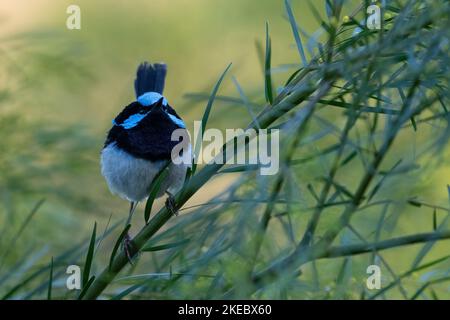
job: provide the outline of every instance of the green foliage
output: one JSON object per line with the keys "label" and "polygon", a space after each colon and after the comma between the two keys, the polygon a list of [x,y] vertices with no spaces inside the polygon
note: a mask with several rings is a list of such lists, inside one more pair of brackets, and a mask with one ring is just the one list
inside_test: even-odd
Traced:
{"label": "green foliage", "polygon": [[[194,153],[194,158],[198,158],[198,155],[200,151],[201,146],[201,142],[203,139],[203,134],[206,128],[209,118],[212,107],[217,94],[221,84],[226,74],[231,66],[231,62],[223,72],[216,83],[209,98],[204,112],[202,117],[201,124],[201,131],[198,137],[200,137],[195,146]],[[192,166],[191,174],[193,175],[195,172],[197,167],[197,163],[195,161]]]}
{"label": "green foliage", "polygon": [[147,223],[150,217],[150,216],[154,201],[160,189],[160,187],[163,182],[167,177],[169,173],[168,168],[170,164],[170,162],[168,162],[155,177],[150,186],[150,190],[148,199],[147,200],[144,212],[144,219],[146,223]]}
{"label": "green foliage", "polygon": [[[369,30],[360,23],[366,17],[364,6],[351,7],[350,1],[322,1],[323,8],[312,10],[323,36],[316,37],[299,28],[291,1],[286,0],[287,25],[291,28],[300,58],[289,65],[289,72],[277,94],[271,89],[277,82],[272,64],[275,55],[267,27],[262,91],[248,95],[233,76],[238,97],[218,94],[228,68],[222,73],[210,94],[196,93],[188,96],[191,102],[205,101],[206,105],[202,120],[203,129],[220,115],[238,106],[246,108],[249,128],[281,129],[280,170],[276,176],[260,176],[258,166],[233,166],[213,164],[193,168],[188,181],[175,199],[181,215],[174,217],[165,206],[153,214],[155,196],[151,196],[145,212],[147,224],[138,230],[132,242],[140,254],[131,267],[120,245],[130,226],[117,233],[113,231],[122,221],[106,228],[103,238],[96,239],[96,227],[89,238],[55,256],[50,265],[44,254],[22,250],[19,256],[9,258],[0,274],[1,296],[5,299],[44,297],[55,299],[177,299],[190,298],[213,299],[250,298],[301,299],[444,299],[450,297],[448,286],[450,267],[448,256],[450,233],[448,223],[450,213],[446,186],[434,172],[444,172],[449,140],[448,91],[449,76],[448,21],[450,6],[447,1],[388,1],[381,30]],[[68,293],[63,285],[66,265],[85,260],[82,292]],[[202,204],[188,202],[196,194],[203,194],[212,180],[232,177],[232,183],[218,195]],[[367,265],[378,264],[382,271],[382,289],[373,291],[366,287]],[[1,133],[15,133],[22,116],[9,112],[1,115],[0,120],[7,119]],[[0,233],[1,249],[8,243],[21,248],[15,236],[23,237],[28,230],[18,224],[7,242]],[[26,174],[12,176],[1,179],[5,190],[22,190],[13,183],[26,181]],[[39,140],[38,146],[52,145],[61,136],[50,134],[46,139]],[[11,156],[10,160],[0,159],[0,166],[11,170],[17,158]],[[38,210],[37,206],[21,224],[26,226]],[[51,160],[36,170],[52,169],[55,165]],[[11,96],[5,88],[5,102]],[[271,26],[273,38],[277,34]]]}
{"label": "green foliage", "polygon": [[95,223],[94,226],[91,237],[87,254],[83,270],[82,283],[83,288],[86,288],[90,279],[90,272],[93,260],[95,247],[96,239],[96,235],[97,223]]}

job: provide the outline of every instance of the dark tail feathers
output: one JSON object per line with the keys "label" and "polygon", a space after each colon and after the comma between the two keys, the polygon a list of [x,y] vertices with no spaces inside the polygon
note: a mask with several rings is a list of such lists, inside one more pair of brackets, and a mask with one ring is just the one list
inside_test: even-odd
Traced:
{"label": "dark tail feathers", "polygon": [[167,65],[163,63],[159,63],[151,64],[147,62],[142,62],[139,66],[137,70],[136,78],[134,83],[136,95],[138,97],[147,92],[157,92],[161,94],[163,93],[165,78],[167,71]]}

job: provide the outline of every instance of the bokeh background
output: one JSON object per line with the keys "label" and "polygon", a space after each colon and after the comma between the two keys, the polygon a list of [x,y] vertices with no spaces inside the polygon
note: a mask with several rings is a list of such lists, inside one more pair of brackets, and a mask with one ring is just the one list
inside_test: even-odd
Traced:
{"label": "bokeh background", "polygon": [[[39,211],[39,221],[28,230],[29,236],[41,244],[59,248],[66,244],[68,235],[72,241],[80,240],[92,226],[93,222],[106,223],[112,213],[114,219],[127,215],[128,204],[110,194],[99,170],[99,154],[112,119],[125,105],[134,100],[133,82],[137,65],[142,61],[158,62],[163,61],[169,65],[165,94],[192,131],[194,120],[201,120],[205,103],[185,97],[190,93],[209,93],[218,76],[229,63],[233,63],[232,74],[255,102],[263,103],[265,97],[260,95],[264,85],[263,61],[259,52],[264,47],[265,23],[269,22],[273,36],[273,66],[280,67],[274,73],[281,83],[287,79],[291,70],[289,63],[298,64],[297,53],[290,31],[290,26],[283,14],[283,3],[276,1],[208,1],[204,0],[146,1],[78,1],[81,11],[81,30],[66,29],[67,8],[73,1],[3,1],[0,9],[3,77],[2,130],[5,137],[1,159],[2,217],[20,223],[22,214],[29,211],[39,199],[46,198],[45,204]],[[245,107],[219,103],[212,116],[211,127],[244,128],[250,119]],[[228,186],[234,177],[223,177],[204,190],[193,202],[201,204]],[[318,28],[306,4],[298,3],[302,22],[312,31]],[[223,84],[221,94],[239,97],[236,88],[229,77]]]}
{"label": "bokeh background", "polygon": [[[220,90],[220,96],[240,97],[231,77],[236,79],[254,104],[264,106],[263,52],[265,33],[265,22],[269,23],[272,40],[273,80],[276,88],[281,86],[300,63],[282,1],[262,0],[171,0],[97,1],[3,0],[0,4],[0,269],[0,274],[32,252],[36,261],[49,261],[49,257],[88,237],[95,220],[102,231],[106,226],[126,217],[128,206],[126,202],[110,194],[99,170],[99,154],[111,121],[124,106],[134,99],[133,83],[135,70],[140,61],[166,62],[169,66],[165,95],[191,129],[194,120],[201,120],[206,101],[191,93],[209,94],[219,75],[229,63],[233,65]],[[447,184],[450,180],[450,165],[447,148],[440,151],[439,155],[414,161],[423,150],[415,145],[434,132],[431,126],[423,131],[409,133],[401,138],[392,158],[394,164],[400,157],[407,163],[421,168],[420,172],[406,172],[395,184],[393,180],[383,192],[396,194],[403,200],[415,194],[427,202],[448,207],[449,200]],[[243,105],[220,100],[215,103],[209,126],[220,128],[244,128],[251,119]],[[429,230],[432,216],[407,203],[396,207],[398,214],[391,226],[399,234]],[[204,203],[225,190],[239,178],[238,173],[216,177],[189,202],[189,206]],[[311,35],[319,26],[309,9],[307,1],[293,1],[297,22]],[[412,245],[407,251],[393,250],[387,253],[395,270],[403,270],[421,247]],[[306,208],[309,198],[305,187],[322,164],[314,163],[298,168],[304,177],[303,188],[296,194]],[[72,3],[81,7],[81,30],[66,29],[67,8]],[[43,203],[24,232],[14,242],[14,250],[8,249],[30,211],[44,198]],[[324,278],[332,281],[340,271],[337,262],[324,266]],[[448,241],[436,245],[429,257],[438,257],[450,250]],[[363,265],[350,272],[349,283],[365,276]],[[143,223],[141,206],[133,224],[133,234]],[[355,170],[348,168],[342,179],[351,181]],[[325,279],[321,288],[324,297],[329,288]],[[367,229],[377,220],[367,218]],[[324,12],[323,4],[317,4],[319,11]],[[348,11],[356,1],[349,1]],[[442,291],[450,297],[449,291],[443,287]],[[113,244],[105,244],[109,250]]]}
{"label": "bokeh background", "polygon": [[[112,213],[115,219],[127,214],[128,204],[110,194],[99,171],[99,153],[112,120],[122,108],[134,99],[133,82],[137,65],[142,61],[165,61],[169,67],[165,95],[191,128],[194,120],[201,120],[205,103],[194,101],[185,96],[189,93],[209,93],[215,81],[228,63],[233,62],[232,74],[247,92],[261,100],[259,93],[263,88],[263,71],[257,45],[263,46],[265,22],[269,21],[273,35],[273,66],[296,62],[296,50],[292,42],[289,26],[282,14],[282,3],[275,1],[174,1],[78,1],[81,11],[81,30],[67,30],[66,25],[66,10],[72,1],[4,1],[1,5],[1,22],[3,85],[2,124],[10,126],[10,131],[3,127],[3,135],[8,137],[2,150],[2,210],[11,211],[11,219],[20,221],[20,214],[41,198],[47,199],[39,214],[39,223],[30,233],[35,241],[54,246],[64,245],[69,228],[72,238],[85,236],[86,227],[91,228],[93,221],[106,222]],[[211,119],[212,126],[237,128],[245,126],[249,120],[248,112],[241,106],[226,105],[219,102]],[[232,178],[226,177],[204,191],[196,201],[206,200],[228,185]],[[239,96],[229,77],[224,83],[222,93]],[[281,67],[276,76],[284,80],[289,75]],[[314,21],[310,15],[305,15],[304,22],[313,25]]]}

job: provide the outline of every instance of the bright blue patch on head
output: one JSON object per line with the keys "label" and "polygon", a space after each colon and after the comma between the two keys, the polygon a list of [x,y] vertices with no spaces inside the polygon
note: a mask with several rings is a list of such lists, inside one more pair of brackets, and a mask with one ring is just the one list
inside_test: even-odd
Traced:
{"label": "bright blue patch on head", "polygon": [[171,114],[167,113],[167,114],[173,122],[177,125],[182,128],[186,128],[185,124],[182,120]]}
{"label": "bright blue patch on head", "polygon": [[150,111],[144,114],[140,114],[140,113],[132,115],[128,118],[121,124],[120,124],[123,128],[128,129],[130,129],[136,126]]}
{"label": "bright blue patch on head", "polygon": [[167,105],[168,103],[166,99],[160,94],[156,92],[147,92],[137,98],[137,100],[141,105],[146,106],[150,106],[157,102],[162,98],[163,100],[163,105]]}
{"label": "bright blue patch on head", "polygon": [[[168,103],[167,100],[160,94],[156,92],[148,92],[136,98],[138,102],[143,106],[147,107],[152,105],[162,99],[162,104],[167,107]],[[130,116],[121,124],[117,124],[115,120],[112,121],[113,125],[117,126],[121,126],[125,129],[130,129],[138,125],[140,121],[148,115],[152,111],[150,110],[145,113],[140,113],[134,114]],[[186,128],[185,124],[182,120],[171,114],[167,112],[166,108],[163,109],[169,117],[173,123],[182,128]]]}

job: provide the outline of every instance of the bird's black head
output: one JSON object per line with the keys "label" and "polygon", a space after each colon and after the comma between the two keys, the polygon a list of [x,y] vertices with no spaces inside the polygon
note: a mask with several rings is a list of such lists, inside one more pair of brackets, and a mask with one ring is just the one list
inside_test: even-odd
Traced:
{"label": "bird's black head", "polygon": [[[185,124],[172,107],[167,102],[165,98],[161,96],[156,102],[144,94],[135,101],[125,107],[113,121],[113,126],[109,132],[105,143],[105,147],[111,143],[116,143],[118,147],[138,157],[150,160],[164,159],[170,157],[171,149],[179,142],[171,140],[172,132],[177,129],[185,129]],[[155,93],[149,93],[151,97]],[[148,105],[149,101],[153,103]]]}
{"label": "bird's black head", "polygon": [[156,64],[142,63],[138,68],[135,83],[135,88],[137,100],[125,107],[113,121],[113,126],[109,132],[105,143],[105,147],[114,142],[117,147],[137,157],[151,160],[166,159],[170,158],[170,154],[172,149],[178,142],[170,140],[175,129],[185,129],[185,124],[175,111],[168,103],[163,94],[164,82],[167,70],[166,64]]}
{"label": "bird's black head", "polygon": [[176,113],[174,109],[169,105],[164,97],[154,92],[149,92],[138,98],[138,100],[126,106],[120,114],[112,121],[115,126],[120,126],[125,129],[131,129],[141,124],[149,124],[151,118],[165,118],[180,128],[185,128],[184,122],[181,119]]}

